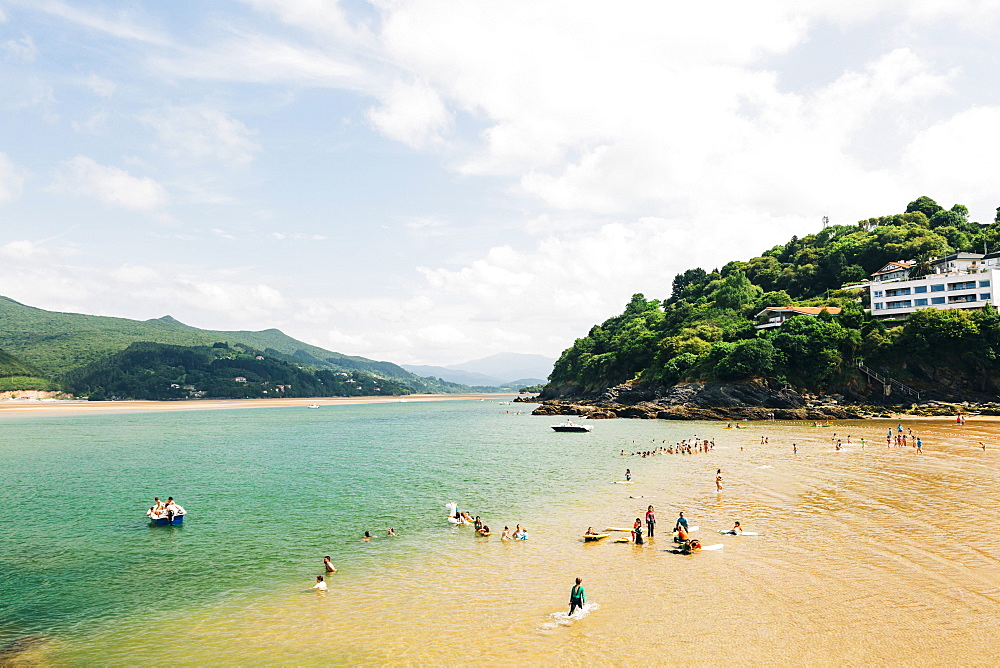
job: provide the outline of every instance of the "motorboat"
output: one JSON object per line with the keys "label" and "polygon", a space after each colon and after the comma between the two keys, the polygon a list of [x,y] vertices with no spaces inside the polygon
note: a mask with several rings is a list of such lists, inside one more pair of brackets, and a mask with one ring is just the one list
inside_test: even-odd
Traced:
{"label": "motorboat", "polygon": [[312,409],[317,409],[321,407],[319,405],[314,403],[307,406],[307,408]]}
{"label": "motorboat", "polygon": [[589,432],[594,428],[588,425],[583,425],[577,424],[567,419],[565,422],[555,425],[551,425],[551,427],[554,431],[561,432]]}

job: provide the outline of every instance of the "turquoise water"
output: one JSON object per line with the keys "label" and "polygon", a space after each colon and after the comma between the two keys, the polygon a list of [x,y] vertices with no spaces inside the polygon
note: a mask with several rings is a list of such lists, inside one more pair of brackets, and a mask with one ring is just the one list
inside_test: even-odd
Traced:
{"label": "turquoise water", "polygon": [[[490,402],[457,401],[325,407],[320,410],[280,408],[5,418],[0,433],[0,465],[6,482],[0,489],[3,550],[0,556],[0,646],[31,633],[53,638],[84,636],[125,621],[266,593],[313,574],[322,554],[356,574],[381,567],[441,530],[445,501],[475,499],[474,512],[488,518],[530,516],[538,505],[572,495],[597,467],[618,470],[604,440],[547,432],[550,419],[508,414],[507,407]],[[149,527],[144,514],[155,496],[173,496],[189,513],[180,527]],[[364,530],[383,534],[392,525],[401,537],[360,543]],[[254,577],[232,577],[235,568]]]}

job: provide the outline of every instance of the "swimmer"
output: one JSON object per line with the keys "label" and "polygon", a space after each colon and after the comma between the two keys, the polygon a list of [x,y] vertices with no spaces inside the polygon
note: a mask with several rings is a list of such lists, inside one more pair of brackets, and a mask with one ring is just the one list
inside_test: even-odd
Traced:
{"label": "swimmer", "polygon": [[723,487],[722,484],[723,480],[721,474],[721,469],[718,469],[716,479],[717,491],[722,491]]}
{"label": "swimmer", "polygon": [[631,479],[631,474],[630,469],[626,469],[625,476],[626,481],[630,481]]}
{"label": "swimmer", "polygon": [[371,536],[369,531],[365,531],[362,540],[362,542],[370,542],[372,536]]}
{"label": "swimmer", "polygon": [[387,533],[387,537],[394,537],[397,535],[392,527],[389,527]]}
{"label": "swimmer", "polygon": [[491,532],[489,526],[484,524],[476,531],[478,535],[486,537],[491,535]]}
{"label": "swimmer", "polygon": [[334,573],[338,570],[333,566],[329,556],[325,556],[323,559],[324,568],[327,573]]}
{"label": "swimmer", "polygon": [[316,576],[316,583],[310,588],[319,591],[327,591],[328,587],[325,581],[323,576]]}
{"label": "swimmer", "polygon": [[511,540],[511,538],[510,531],[508,526],[505,526],[501,535],[501,541],[510,540]]}

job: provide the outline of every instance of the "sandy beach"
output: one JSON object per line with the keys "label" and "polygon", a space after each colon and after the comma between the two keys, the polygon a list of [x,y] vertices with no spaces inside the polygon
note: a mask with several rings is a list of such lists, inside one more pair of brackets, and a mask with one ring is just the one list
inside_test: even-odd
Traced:
{"label": "sandy beach", "polygon": [[428,394],[397,396],[337,397],[265,399],[236,399],[169,401],[142,401],[136,400],[92,402],[84,400],[28,400],[20,399],[0,401],[0,415],[48,414],[115,413],[145,411],[183,411],[306,406],[313,404],[321,406],[331,406],[361,404],[449,401],[508,398],[511,393],[495,393],[491,394]]}

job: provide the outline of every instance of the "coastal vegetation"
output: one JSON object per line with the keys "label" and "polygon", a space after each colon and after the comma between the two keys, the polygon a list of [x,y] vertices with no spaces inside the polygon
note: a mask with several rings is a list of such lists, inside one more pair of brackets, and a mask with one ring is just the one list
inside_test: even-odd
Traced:
{"label": "coastal vegetation", "polygon": [[[931,257],[1000,247],[1000,209],[994,222],[984,224],[968,221],[968,210],[960,204],[946,210],[928,197],[919,197],[898,214],[862,220],[853,226],[831,225],[814,234],[793,238],[746,261],[732,261],[717,269],[692,268],[674,277],[669,297],[661,300],[635,294],[621,313],[596,326],[560,355],[542,397],[594,397],[609,388],[626,383],[642,387],[666,387],[685,382],[768,380],[771,384],[822,393],[842,393],[860,398],[865,389],[856,364],[860,360],[891,373],[894,378],[952,396],[968,392],[997,393],[1000,367],[1000,317],[992,306],[980,311],[922,310],[900,323],[885,323],[871,318],[865,311],[867,294],[863,289],[851,289],[892,260],[914,260],[911,276],[928,270]],[[787,306],[838,307],[839,311],[792,317],[779,327],[761,331],[755,328],[757,314],[766,308]]]}
{"label": "coastal vegetation", "polygon": [[[188,326],[169,316],[142,321],[111,317],[46,311],[0,296],[0,348],[11,362],[0,356],[0,390],[64,390],[80,396],[171,399],[199,397],[237,398],[263,396],[357,396],[365,394],[453,393],[494,390],[490,388],[476,388],[431,377],[420,377],[393,363],[338,353],[299,341],[274,328],[261,331],[213,331]],[[232,351],[235,359],[222,363],[217,345]],[[293,387],[275,395],[274,384]],[[231,379],[242,375],[249,379],[245,384]],[[194,384],[196,391],[184,390],[182,386]]]}

